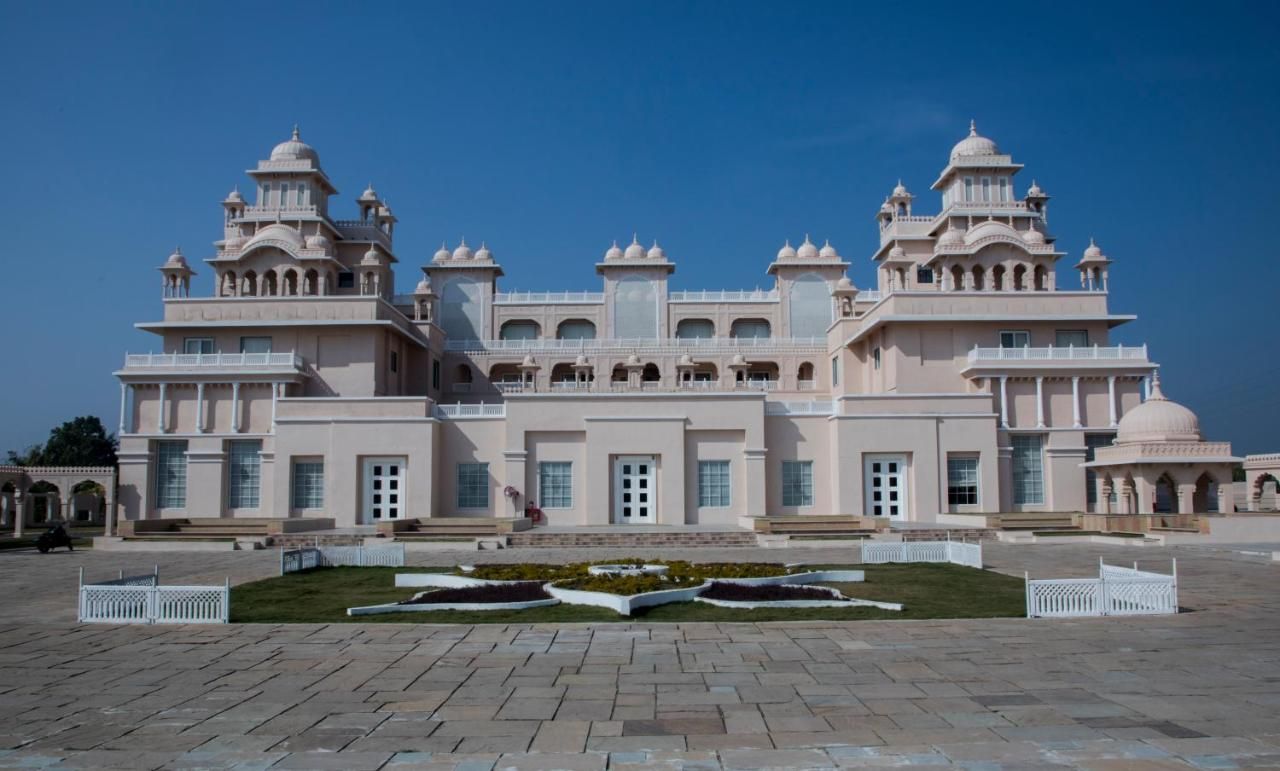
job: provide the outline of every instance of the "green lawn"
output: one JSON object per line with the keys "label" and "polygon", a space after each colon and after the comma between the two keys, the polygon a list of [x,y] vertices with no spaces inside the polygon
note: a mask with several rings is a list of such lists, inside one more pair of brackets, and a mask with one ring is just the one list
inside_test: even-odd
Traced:
{"label": "green lawn", "polygon": [[324,568],[240,585],[232,589],[231,622],[237,623],[476,623],[679,622],[727,622],[1004,617],[1021,617],[1026,609],[1022,578],[947,564],[914,564],[906,565],[831,565],[814,567],[865,570],[866,582],[831,584],[850,597],[902,603],[905,609],[899,612],[870,608],[833,608],[736,610],[691,602],[670,604],[647,609],[628,619],[607,609],[564,604],[518,611],[437,611],[352,617],[346,616],[347,607],[388,603],[407,599],[419,589],[393,587],[395,573],[450,572],[451,568]]}

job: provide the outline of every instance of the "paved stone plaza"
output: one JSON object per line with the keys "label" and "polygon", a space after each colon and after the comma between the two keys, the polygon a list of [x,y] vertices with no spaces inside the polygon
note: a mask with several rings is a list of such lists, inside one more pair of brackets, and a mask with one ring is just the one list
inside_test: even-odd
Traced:
{"label": "paved stone plaza", "polygon": [[[0,568],[7,589],[0,620],[0,767],[453,769],[826,768],[877,766],[1113,769],[1280,766],[1280,565],[1229,548],[1127,549],[1070,545],[991,547],[985,557],[995,569],[1044,577],[1094,574],[1099,553],[1119,564],[1137,558],[1161,571],[1177,556],[1183,615],[1078,621],[1020,620],[660,625],[456,626],[395,624],[151,627],[80,626],[74,623],[77,567],[95,577],[159,565],[163,583],[245,581],[275,574],[275,552],[203,554],[3,553]],[[853,562],[848,552],[735,550],[663,553],[664,557]],[[419,564],[528,559],[562,561],[612,554],[540,551],[411,555]]]}

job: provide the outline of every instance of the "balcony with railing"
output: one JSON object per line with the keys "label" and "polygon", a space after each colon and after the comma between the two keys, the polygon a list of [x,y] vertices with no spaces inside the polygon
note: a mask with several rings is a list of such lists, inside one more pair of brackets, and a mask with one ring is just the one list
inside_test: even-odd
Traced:
{"label": "balcony with railing", "polygon": [[469,404],[458,403],[454,404],[437,404],[432,412],[437,418],[450,419],[467,419],[504,418],[506,410],[504,403],[491,403]]}
{"label": "balcony with railing", "polygon": [[160,376],[187,375],[191,376],[263,374],[301,376],[307,372],[303,357],[292,352],[236,353],[209,353],[160,353],[126,354],[123,368],[116,373],[120,377],[141,376]]}
{"label": "balcony with railing", "polygon": [[678,290],[670,291],[668,295],[668,301],[675,303],[737,303],[752,302],[773,303],[779,301],[779,294],[777,290],[768,290],[756,289],[754,290]]}
{"label": "balcony with railing", "polygon": [[826,350],[826,339],[822,337],[798,338],[752,338],[717,337],[713,338],[619,339],[554,339],[544,338],[501,340],[448,340],[445,350],[478,354],[490,354],[540,352],[561,352],[569,354],[609,351],[663,353],[730,353],[759,351],[822,352]]}
{"label": "balcony with railing", "polygon": [[544,291],[540,292],[526,291],[496,292],[492,298],[495,305],[556,304],[599,304],[604,302],[604,293],[587,291]]}
{"label": "balcony with railing", "polygon": [[965,370],[986,369],[1033,369],[1048,366],[1062,366],[1068,368],[1149,370],[1154,366],[1149,359],[1147,345],[1137,346],[1109,346],[975,347],[968,352]]}

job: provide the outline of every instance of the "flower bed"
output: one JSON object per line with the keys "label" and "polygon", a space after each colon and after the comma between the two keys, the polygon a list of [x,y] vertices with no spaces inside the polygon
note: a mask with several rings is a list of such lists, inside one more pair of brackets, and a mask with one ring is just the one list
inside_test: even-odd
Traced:
{"label": "flower bed", "polygon": [[372,615],[386,613],[415,612],[439,610],[482,611],[491,610],[519,610],[559,604],[559,600],[548,594],[543,585],[537,582],[503,582],[499,583],[484,583],[458,588],[443,588],[415,594],[411,599],[397,603],[349,608],[348,615]]}
{"label": "flower bed", "polygon": [[724,581],[718,581],[701,594],[700,598],[732,601],[755,602],[791,600],[828,600],[841,596],[839,592],[829,588],[787,584],[775,585],[753,585]]}

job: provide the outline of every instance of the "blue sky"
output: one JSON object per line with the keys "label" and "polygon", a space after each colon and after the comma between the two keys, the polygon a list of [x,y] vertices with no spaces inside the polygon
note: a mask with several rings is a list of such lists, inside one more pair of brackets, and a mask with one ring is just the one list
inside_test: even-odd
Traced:
{"label": "blue sky", "polygon": [[[506,289],[579,289],[599,286],[591,266],[614,238],[658,238],[678,265],[676,288],[751,288],[769,285],[764,269],[784,239],[829,238],[851,262],[855,284],[871,285],[876,207],[900,176],[930,212],[939,204],[928,188],[971,119],[1025,166],[1020,191],[1034,178],[1051,194],[1050,227],[1070,256],[1061,263],[1060,282],[1077,282],[1072,265],[1093,235],[1113,260],[1112,310],[1141,317],[1116,331],[1119,342],[1150,344],[1170,396],[1196,409],[1210,439],[1232,440],[1238,452],[1280,451],[1276,311],[1280,282],[1269,226],[1280,209],[1273,173],[1280,166],[1277,5],[1210,4],[750,3],[41,3],[0,3],[4,181],[0,194],[6,250],[0,288],[4,376],[0,378],[0,451],[38,442],[60,421],[89,412],[116,426],[119,387],[111,374],[127,351],[159,350],[155,339],[131,324],[161,317],[159,265],[177,243],[193,259],[208,257],[220,232],[220,200],[298,122],[340,191],[339,217],[371,180],[398,214],[399,285],[408,288],[441,240],[486,241],[506,270]],[[211,293],[210,271],[201,269],[196,292]]]}

